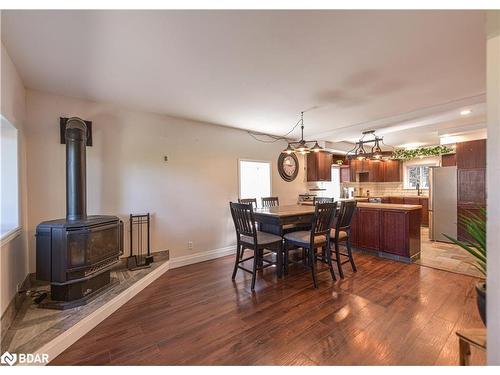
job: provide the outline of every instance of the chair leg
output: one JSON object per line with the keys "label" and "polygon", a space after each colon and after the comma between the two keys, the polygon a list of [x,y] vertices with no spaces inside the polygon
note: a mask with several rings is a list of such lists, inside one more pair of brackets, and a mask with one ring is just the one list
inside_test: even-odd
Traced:
{"label": "chair leg", "polygon": [[234,280],[236,276],[240,259],[240,252],[242,251],[241,246],[238,242],[237,247],[237,251],[236,255],[234,268],[233,270],[232,279]]}
{"label": "chair leg", "polygon": [[331,250],[331,246],[329,242],[326,247],[326,253],[327,261],[330,271],[333,281],[335,281],[337,280],[334,272],[332,261]]}
{"label": "chair leg", "polygon": [[349,236],[346,241],[346,245],[348,252],[349,258],[353,272],[357,272],[357,269],[355,265],[352,253],[351,245]]}
{"label": "chair leg", "polygon": [[283,267],[284,275],[286,275],[288,274],[289,256],[289,252],[288,243],[285,239],[284,244],[284,258],[283,263],[284,263]]}
{"label": "chair leg", "polygon": [[337,241],[334,242],[335,247],[336,261],[340,276],[343,280],[344,276],[342,268],[341,255],[340,256],[339,246]]}
{"label": "chair leg", "polygon": [[245,249],[243,247],[240,252],[240,254],[239,259],[242,260],[243,258]]}
{"label": "chair leg", "polygon": [[251,290],[253,291],[255,287],[255,285],[257,270],[258,262],[259,264],[260,253],[258,249],[256,249],[254,250],[253,269],[252,277]]}
{"label": "chair leg", "polygon": [[283,245],[283,241],[282,241],[277,250],[276,258],[277,262],[277,274],[278,278],[282,278],[283,276],[283,255],[284,257],[283,249],[284,251]]}
{"label": "chair leg", "polygon": [[317,288],[317,283],[316,270],[314,258],[314,252],[313,248],[309,249],[308,248],[309,256],[309,261],[311,269],[313,281],[314,288]]}

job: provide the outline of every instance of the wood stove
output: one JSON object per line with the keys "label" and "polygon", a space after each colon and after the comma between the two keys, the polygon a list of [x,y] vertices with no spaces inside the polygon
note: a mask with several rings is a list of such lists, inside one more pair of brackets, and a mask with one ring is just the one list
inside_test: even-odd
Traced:
{"label": "wood stove", "polygon": [[36,275],[37,279],[50,282],[51,292],[50,299],[42,302],[40,306],[49,308],[64,309],[74,307],[85,304],[111,283],[110,270],[118,261],[120,256],[123,252],[123,223],[117,216],[86,215],[86,146],[87,128],[85,123],[82,119],[74,117],[67,120],[65,132],[66,148],[66,199],[67,213],[66,218],[41,222],[36,229]]}

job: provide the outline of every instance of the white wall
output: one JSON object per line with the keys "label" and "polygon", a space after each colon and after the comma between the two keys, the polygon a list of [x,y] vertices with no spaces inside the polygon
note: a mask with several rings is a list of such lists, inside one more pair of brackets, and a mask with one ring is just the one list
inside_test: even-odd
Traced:
{"label": "white wall", "polygon": [[15,295],[18,284],[23,282],[28,273],[28,261],[27,238],[26,234],[27,226],[27,208],[26,204],[27,198],[26,167],[25,136],[24,132],[26,105],[26,95],[23,83],[17,72],[15,67],[2,43],[1,50],[1,113],[13,125],[18,129],[19,171],[19,175],[20,219],[22,228],[19,234],[7,242],[3,241],[0,247],[0,312],[3,314],[9,303]]}
{"label": "white wall", "polygon": [[[245,131],[203,123],[178,119],[162,115],[127,110],[108,105],[27,90],[27,122],[29,206],[29,227],[31,271],[35,268],[34,229],[39,222],[65,216],[65,146],[59,143],[59,116],[78,116],[93,122],[93,146],[87,148],[88,214],[115,214],[125,218],[130,213],[152,212],[152,247],[154,251],[170,249],[172,258],[226,247],[235,243],[234,227],[230,215],[228,202],[238,199],[238,158],[272,161],[272,194],[279,196],[281,204],[296,203],[297,195],[305,190],[303,160],[299,157],[301,170],[296,180],[289,184],[280,178],[276,166],[279,153],[286,145],[282,142],[266,144],[255,141]],[[193,240],[193,250],[188,250],[187,243]],[[168,156],[169,162],[163,162],[164,155]]]}
{"label": "white wall", "polygon": [[488,20],[487,61],[487,96],[488,128],[487,151],[487,211],[488,215],[487,222],[487,246],[488,250],[487,265],[487,305],[488,339],[488,365],[500,365],[500,310],[500,233],[499,229],[500,217],[500,194],[498,188],[500,184],[500,153],[498,147],[500,143],[500,11],[488,11]]}

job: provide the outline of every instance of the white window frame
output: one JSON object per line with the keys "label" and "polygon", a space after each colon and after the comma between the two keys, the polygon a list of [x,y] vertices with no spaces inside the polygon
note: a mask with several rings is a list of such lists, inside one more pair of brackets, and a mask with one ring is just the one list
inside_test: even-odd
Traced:
{"label": "white window frame", "polygon": [[[0,113],[0,120],[2,123],[5,122],[15,130],[16,146],[16,186],[17,192],[16,196],[17,202],[17,223],[10,229],[4,233],[0,233],[0,247],[11,241],[20,235],[22,229],[21,222],[21,211],[20,188],[20,154],[19,131],[15,125],[4,116]],[[1,128],[2,125],[0,125],[0,132],[2,131]],[[2,179],[7,176],[1,176]]]}
{"label": "white window frame", "polygon": [[[242,198],[241,193],[241,172],[240,170],[241,162],[250,162],[265,163],[269,164],[269,176],[270,192],[271,196],[273,191],[272,182],[272,162],[268,160],[262,160],[252,159],[240,158],[237,160],[238,178],[238,196],[240,199]],[[261,207],[261,202],[257,202],[257,207]],[[245,198],[255,198],[253,197],[242,197]]]}
{"label": "white window frame", "polygon": [[[410,185],[410,180],[409,182],[410,176],[409,169],[412,168],[416,167],[421,168],[427,167],[428,168],[436,165],[432,163],[428,163],[430,164],[408,164],[404,167],[406,168],[405,173],[405,178],[404,185],[405,189],[416,189],[416,187]],[[429,186],[425,187],[421,184],[419,189],[429,189]]]}

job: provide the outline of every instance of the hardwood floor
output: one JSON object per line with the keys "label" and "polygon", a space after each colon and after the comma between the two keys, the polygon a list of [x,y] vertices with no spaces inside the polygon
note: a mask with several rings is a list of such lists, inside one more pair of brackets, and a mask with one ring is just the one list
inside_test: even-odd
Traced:
{"label": "hardwood floor", "polygon": [[[313,290],[310,272],[299,265],[294,265],[285,279],[277,281],[272,269],[267,269],[257,280],[255,294],[250,293],[251,276],[239,271],[235,282],[230,281],[234,257],[226,257],[169,271],[50,363],[56,365],[277,365],[458,365],[458,341],[455,335],[456,329],[482,327],[475,305],[474,278],[421,266],[404,264],[356,253],[358,272],[353,274],[345,264],[345,280],[333,284],[326,266],[322,268],[318,278],[319,288]],[[484,353],[473,351],[472,364],[485,364]]]}

